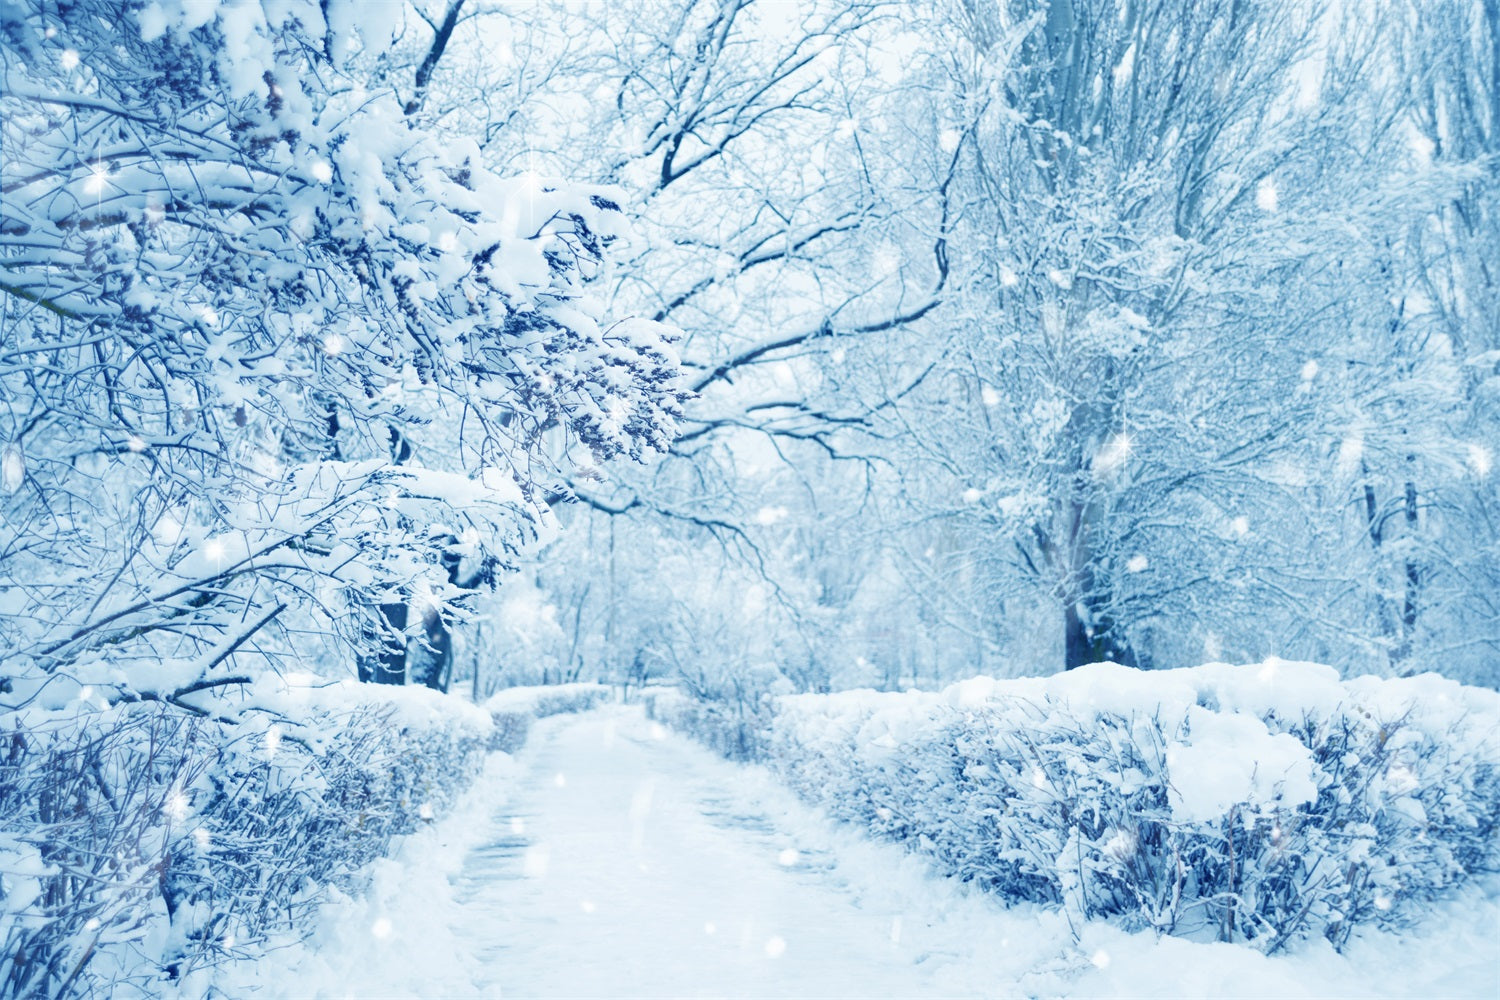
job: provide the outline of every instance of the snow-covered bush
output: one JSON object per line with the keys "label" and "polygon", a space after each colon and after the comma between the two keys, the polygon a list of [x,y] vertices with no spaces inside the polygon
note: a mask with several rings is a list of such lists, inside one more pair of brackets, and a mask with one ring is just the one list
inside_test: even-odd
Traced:
{"label": "snow-covered bush", "polygon": [[[762,756],[801,794],[846,820],[933,856],[942,869],[1012,899],[1058,903],[1077,920],[1101,916],[1190,937],[1245,941],[1269,951],[1300,935],[1319,932],[1340,946],[1356,924],[1401,922],[1419,912],[1413,904],[1473,873],[1500,870],[1500,695],[1429,675],[1399,681],[1365,677],[1343,682],[1330,667],[1272,661],[1256,667],[1213,666],[1149,673],[1103,664],[1044,679],[966,681],[939,693],[805,695],[778,699]],[[689,721],[700,728],[715,721],[701,712]],[[718,739],[740,739],[730,724]]]}
{"label": "snow-covered bush", "polygon": [[265,693],[279,711],[248,714],[239,723],[192,716],[165,705],[143,702],[87,711],[33,711],[0,716],[0,956],[0,996],[101,996],[130,986],[148,995],[152,985],[219,961],[254,956],[271,932],[297,928],[330,887],[357,889],[366,863],[386,852],[391,838],[435,818],[476,773],[490,733],[487,714],[426,691],[401,692],[399,699],[363,697],[341,686]]}
{"label": "snow-covered bush", "polygon": [[511,687],[500,691],[484,702],[484,707],[493,713],[504,711],[523,712],[535,718],[541,718],[553,715],[586,711],[614,698],[614,689],[605,684],[589,682],[576,682],[566,684]]}
{"label": "snow-covered bush", "polygon": [[769,696],[745,699],[728,699],[704,696],[700,691],[691,693],[672,687],[649,690],[642,698],[647,716],[686,734],[730,760],[745,761],[764,759],[768,752],[767,736],[774,714],[773,699]]}
{"label": "snow-covered bush", "polygon": [[506,709],[498,709],[491,712],[492,726],[488,746],[488,750],[514,753],[524,745],[529,734],[532,723],[536,717],[529,712]]}
{"label": "snow-covered bush", "polygon": [[777,696],[794,690],[792,682],[770,663],[748,663],[736,665],[725,662],[712,662],[680,670],[677,686],[648,690],[643,700],[648,716],[686,733],[728,758],[741,761],[759,759],[767,752],[766,738],[774,716]]}
{"label": "snow-covered bush", "polygon": [[608,685],[580,682],[570,684],[515,687],[498,692],[484,703],[484,709],[490,713],[493,724],[488,749],[513,752],[524,745],[532,723],[536,719],[553,715],[586,711],[610,700],[614,693]]}

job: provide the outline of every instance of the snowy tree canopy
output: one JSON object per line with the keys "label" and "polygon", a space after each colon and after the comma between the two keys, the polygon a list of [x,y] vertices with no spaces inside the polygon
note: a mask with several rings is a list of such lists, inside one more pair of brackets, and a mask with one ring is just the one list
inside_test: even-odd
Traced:
{"label": "snowy tree canopy", "polygon": [[634,191],[647,235],[611,292],[623,310],[653,311],[688,332],[683,355],[699,393],[666,462],[578,484],[591,504],[571,539],[547,551],[537,576],[565,633],[545,656],[623,674],[643,657],[667,673],[709,662],[779,673],[796,686],[832,678],[894,686],[981,670],[1017,674],[1109,658],[1159,666],[1282,654],[1393,674],[1435,669],[1493,684],[1500,619],[1496,604],[1494,256],[1496,184],[1494,4],[1465,0],[1380,6],[1139,0],[797,4],[779,21],[763,5],[697,0],[574,8],[560,1],[540,15],[502,7],[461,25],[427,112],[478,141],[492,163],[554,162]]}
{"label": "snowy tree canopy", "polygon": [[[605,317],[592,292],[625,228],[619,193],[488,171],[471,142],[439,141],[414,123],[393,88],[375,84],[369,68],[392,43],[391,7],[348,2],[102,3],[23,3],[0,10],[4,68],[0,225],[0,389],[6,404],[0,630],[11,673],[98,664],[88,678],[162,696],[220,682],[236,653],[279,648],[267,625],[335,631],[341,648],[371,649],[386,627],[372,611],[380,603],[423,601],[440,611],[547,527],[546,502],[567,455],[640,458],[669,445],[682,398],[670,329],[650,321]],[[157,678],[140,665],[166,656],[185,664]]]}

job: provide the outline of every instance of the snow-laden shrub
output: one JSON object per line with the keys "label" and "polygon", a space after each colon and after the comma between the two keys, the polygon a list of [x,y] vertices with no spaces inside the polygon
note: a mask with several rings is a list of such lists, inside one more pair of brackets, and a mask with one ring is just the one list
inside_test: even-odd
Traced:
{"label": "snow-laden shrub", "polygon": [[574,683],[551,685],[521,686],[501,690],[484,702],[484,708],[492,713],[510,712],[523,713],[536,719],[558,714],[582,712],[610,701],[615,692],[609,685],[589,682]]}
{"label": "snow-laden shrub", "polygon": [[532,723],[536,717],[529,712],[509,710],[496,710],[491,712],[492,727],[488,744],[488,750],[513,753],[519,750],[526,742]]}
{"label": "snow-laden shrub", "polygon": [[729,759],[743,761],[760,759],[767,751],[766,739],[776,708],[777,697],[796,690],[789,678],[773,665],[765,662],[735,666],[728,660],[692,670],[680,670],[676,686],[646,690],[643,699],[647,715],[687,734]]}
{"label": "snow-laden shrub", "polygon": [[513,753],[525,743],[534,720],[553,715],[586,711],[613,699],[613,691],[608,685],[581,682],[558,685],[523,686],[502,690],[484,702],[483,707],[490,714],[492,721],[489,749]]}
{"label": "snow-laden shrub", "polygon": [[768,695],[753,699],[729,700],[696,696],[675,688],[660,688],[646,692],[642,698],[647,717],[686,734],[730,760],[747,761],[763,759],[767,752],[767,738],[774,711],[774,700]]}
{"label": "snow-laden shrub", "polygon": [[365,864],[386,852],[391,838],[436,817],[476,773],[488,739],[488,715],[429,692],[335,686],[330,690],[270,693],[238,722],[191,716],[151,701],[81,710],[17,712],[0,720],[0,996],[104,996],[129,986],[150,995],[152,985],[224,959],[254,956],[271,933],[297,928],[332,886],[356,890]]}
{"label": "snow-laden shrub", "polygon": [[854,692],[781,698],[766,732],[763,757],[800,793],[840,817],[934,857],[942,869],[1013,899],[1061,904],[1075,920],[1102,917],[1185,936],[1249,942],[1269,951],[1300,935],[1320,933],[1339,946],[1359,922],[1400,923],[1420,911],[1413,905],[1474,872],[1500,870],[1500,695],[1430,675],[1397,681],[1367,677],[1343,681],[1327,666],[1275,662],[1148,673],[1104,664],[1045,679],[967,681],[936,694]]}

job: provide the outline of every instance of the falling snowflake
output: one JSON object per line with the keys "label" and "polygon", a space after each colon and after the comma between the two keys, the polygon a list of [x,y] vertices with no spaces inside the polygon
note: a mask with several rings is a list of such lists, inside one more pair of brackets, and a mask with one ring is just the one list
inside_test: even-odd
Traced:
{"label": "falling snowflake", "polygon": [[1268,213],[1275,213],[1278,209],[1279,201],[1277,188],[1273,180],[1266,178],[1258,182],[1255,198],[1257,207]]}
{"label": "falling snowflake", "polygon": [[756,523],[763,526],[772,526],[785,519],[789,514],[788,508],[781,506],[768,506],[760,508],[755,517]]}
{"label": "falling snowflake", "polygon": [[1110,437],[1095,456],[1093,466],[1096,475],[1106,475],[1114,473],[1125,465],[1132,451],[1133,441],[1128,433],[1120,432]]}
{"label": "falling snowflake", "polygon": [[179,822],[185,819],[188,814],[190,802],[187,796],[179,788],[174,788],[168,795],[162,810],[173,820]]}
{"label": "falling snowflake", "polygon": [[6,445],[0,460],[0,487],[8,494],[15,493],[25,480],[25,460],[20,444],[16,441]]}
{"label": "falling snowflake", "polygon": [[524,875],[529,878],[542,878],[546,876],[550,866],[550,851],[543,847],[535,845],[527,848],[524,854],[522,867]]}

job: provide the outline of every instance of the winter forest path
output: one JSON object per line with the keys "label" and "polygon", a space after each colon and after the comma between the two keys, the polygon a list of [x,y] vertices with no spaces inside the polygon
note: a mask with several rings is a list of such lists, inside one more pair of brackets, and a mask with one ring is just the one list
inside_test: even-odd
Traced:
{"label": "winter forest path", "polygon": [[934,873],[919,856],[868,838],[803,804],[765,768],[732,764],[649,721],[635,705],[539,720],[519,754],[492,754],[483,776],[446,818],[419,831],[374,865],[371,890],[330,905],[318,933],[284,953],[276,966],[243,962],[216,995],[317,1000],[476,997],[1123,997],[1434,998],[1494,996],[1495,934],[1500,925],[1500,876],[1461,893],[1403,934],[1359,934],[1341,956],[1319,939],[1272,958],[1245,947],[1126,932],[1103,920],[1073,928],[1058,909],[1013,905]]}
{"label": "winter forest path", "polygon": [[543,721],[520,756],[521,780],[492,819],[493,830],[468,856],[454,887],[468,918],[461,932],[490,978],[482,987],[496,996],[921,996],[944,992],[928,966],[943,965],[942,957],[903,940],[902,912],[836,862],[826,844],[812,843],[798,817],[757,796],[757,773],[722,761],[643,718],[637,709],[619,708]]}

